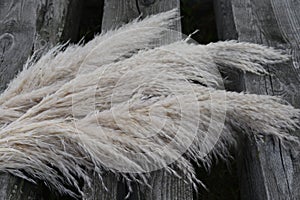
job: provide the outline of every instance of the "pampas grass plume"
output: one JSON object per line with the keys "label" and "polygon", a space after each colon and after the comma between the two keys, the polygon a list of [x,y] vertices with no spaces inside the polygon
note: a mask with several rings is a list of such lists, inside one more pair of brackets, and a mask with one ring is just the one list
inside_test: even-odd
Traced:
{"label": "pampas grass plume", "polygon": [[239,134],[270,135],[279,139],[299,143],[298,138],[288,132],[299,127],[299,110],[282,102],[279,98],[267,96],[230,92],[225,91],[219,70],[224,71],[234,69],[261,75],[267,74],[264,65],[287,61],[290,57],[277,50],[256,44],[242,43],[231,41],[220,42],[203,45],[188,44],[185,40],[158,47],[153,46],[155,40],[159,39],[176,20],[176,9],[168,12],[149,17],[141,21],[136,20],[118,29],[101,34],[85,45],[58,46],[46,54],[31,66],[25,66],[23,71],[13,80],[7,89],[0,97],[1,106],[0,111],[0,171],[7,172],[31,181],[42,180],[58,191],[76,196],[69,186],[74,187],[80,195],[85,196],[78,182],[80,177],[86,185],[90,185],[90,171],[100,175],[107,171],[123,176],[128,181],[135,181],[147,184],[148,173],[153,170],[164,168],[169,172],[177,175],[177,170],[181,171],[186,180],[194,183],[198,182],[191,161],[192,160],[209,168],[214,157],[228,158],[228,149],[236,143]]}

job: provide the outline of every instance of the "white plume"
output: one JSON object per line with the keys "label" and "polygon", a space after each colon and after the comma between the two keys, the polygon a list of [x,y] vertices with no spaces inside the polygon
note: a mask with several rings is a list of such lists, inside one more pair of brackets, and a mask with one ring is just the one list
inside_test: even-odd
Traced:
{"label": "white plume", "polygon": [[[31,62],[28,61],[23,70],[9,85],[7,89],[0,95],[0,102],[5,109],[9,109],[13,112],[17,110],[21,113],[25,112],[31,107],[35,105],[41,101],[43,97],[53,93],[66,83],[74,78],[78,74],[90,72],[97,68],[115,61],[125,59],[141,49],[146,49],[154,46],[153,42],[164,35],[174,23],[178,19],[176,9],[153,16],[148,17],[142,21],[135,20],[117,30],[107,32],[95,37],[96,38],[85,45],[71,45],[63,51],[66,45],[59,45],[51,50],[33,65],[29,67]],[[5,122],[9,123],[17,118],[12,118]],[[0,118],[7,118],[0,113]]]}
{"label": "white plume", "polygon": [[288,57],[277,50],[259,45],[232,41],[214,43],[207,45],[195,45],[181,41],[155,48],[151,44],[172,24],[175,17],[175,10],[154,16],[139,22],[135,21],[119,29],[99,36],[84,46],[72,45],[63,51],[61,47],[57,47],[30,67],[21,72],[0,97],[1,106],[0,111],[0,171],[8,172],[32,181],[39,179],[61,192],[74,195],[69,186],[73,186],[84,196],[78,182],[80,177],[88,186],[90,182],[89,172],[93,171],[101,176],[104,171],[110,171],[127,179],[147,183],[148,172],[162,168],[175,175],[179,169],[189,182],[197,182],[190,160],[209,166],[214,156],[226,158],[229,147],[235,144],[238,136],[242,131],[247,134],[268,135],[284,140],[299,143],[298,139],[288,132],[299,127],[300,111],[286,104],[276,97],[230,92],[223,90],[222,79],[217,71],[232,68],[259,74],[266,73],[262,65],[286,61]]}

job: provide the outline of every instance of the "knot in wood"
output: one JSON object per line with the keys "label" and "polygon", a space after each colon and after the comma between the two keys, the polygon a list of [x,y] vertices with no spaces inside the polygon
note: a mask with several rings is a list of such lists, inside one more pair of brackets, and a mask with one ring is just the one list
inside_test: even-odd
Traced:
{"label": "knot in wood", "polygon": [[5,52],[9,50],[13,46],[14,42],[14,36],[12,34],[8,33],[5,33],[1,35],[0,38],[0,48],[1,52]]}
{"label": "knot in wood", "polygon": [[141,0],[141,2],[140,3],[145,6],[149,6],[155,3],[155,0]]}

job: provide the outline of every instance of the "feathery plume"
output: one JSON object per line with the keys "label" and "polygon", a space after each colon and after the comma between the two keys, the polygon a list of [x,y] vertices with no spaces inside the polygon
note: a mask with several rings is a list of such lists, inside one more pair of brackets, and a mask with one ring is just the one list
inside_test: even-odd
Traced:
{"label": "feathery plume", "polygon": [[[41,101],[43,97],[53,93],[66,83],[74,78],[77,74],[81,74],[91,72],[95,69],[107,64],[130,57],[139,50],[155,47],[153,42],[165,34],[178,18],[176,9],[153,16],[148,17],[141,21],[135,20],[119,29],[106,32],[100,35],[85,45],[69,45],[64,52],[65,45],[59,45],[51,50],[38,61],[29,67],[29,61],[25,66],[22,72],[11,82],[6,90],[0,97],[0,103],[6,109],[10,109],[13,113],[17,109],[18,112],[25,113],[28,109]],[[1,125],[16,119],[12,118]],[[7,118],[7,116],[0,116],[0,118]]]}
{"label": "feathery plume", "polygon": [[[175,16],[173,10],[166,13],[151,17],[139,22],[134,22],[119,29],[97,37],[92,41],[84,46],[73,45],[62,51],[61,47],[57,47],[30,67],[24,69],[0,98],[1,105],[0,110],[0,171],[8,172],[31,181],[38,179],[42,180],[62,193],[75,194],[68,187],[72,186],[83,196],[78,180],[80,177],[88,186],[90,182],[89,172],[93,171],[99,175],[106,171],[121,175],[126,179],[146,183],[148,172],[163,168],[176,175],[176,170],[180,170],[188,181],[197,182],[190,159],[209,167],[214,156],[226,159],[229,147],[236,143],[238,134],[243,131],[248,134],[267,135],[293,142],[300,142],[288,132],[299,127],[299,110],[283,103],[277,97],[229,92],[223,90],[222,83],[218,70],[233,68],[258,74],[266,73],[262,65],[288,60],[287,56],[276,50],[258,45],[231,41],[202,45],[188,44],[184,40],[151,49],[151,42],[162,35],[161,29],[171,25]],[[131,31],[135,31],[136,36],[132,36]]]}

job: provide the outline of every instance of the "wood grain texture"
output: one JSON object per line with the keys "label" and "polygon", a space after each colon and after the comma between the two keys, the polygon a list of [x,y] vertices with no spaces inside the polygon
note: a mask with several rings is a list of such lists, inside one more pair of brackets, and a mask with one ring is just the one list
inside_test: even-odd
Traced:
{"label": "wood grain texture", "polygon": [[[221,41],[236,39],[238,37],[232,11],[232,5],[230,0],[214,0],[214,8],[217,27],[218,36],[219,40],[223,40]],[[244,86],[243,81],[244,81],[243,76],[239,71],[233,70],[229,70],[229,71],[223,74],[222,75],[223,79],[229,81],[224,81],[224,85],[226,89],[227,90],[240,92],[244,90]]]}
{"label": "wood grain texture", "polygon": [[[43,52],[59,42],[64,38],[74,38],[74,29],[78,28],[75,22],[72,26],[69,24],[71,20],[66,20],[69,16],[73,16],[78,11],[74,9],[69,9],[73,12],[68,12],[68,8],[76,8],[75,5],[78,6],[78,0],[71,1],[71,0],[66,1],[54,0],[43,0],[39,1],[35,0],[0,0],[0,58],[0,91],[4,90],[9,82],[22,67],[24,63],[33,52],[39,50]],[[76,17],[72,22],[76,21]],[[68,29],[66,31],[65,25]]]}
{"label": "wood grain texture", "polygon": [[[102,30],[107,30],[118,27],[123,24],[127,23],[133,19],[142,16],[142,17],[173,9],[178,7],[178,16],[180,16],[180,4],[179,0],[130,0],[126,1],[114,0],[105,0],[102,26]],[[151,188],[136,185],[132,194],[130,195],[129,200],[189,200],[193,199],[193,192],[191,184],[187,184],[182,180],[176,177],[168,175],[164,170],[160,170],[153,173],[152,171],[150,181]],[[181,24],[179,20],[174,25],[174,32],[172,32],[163,38],[159,41],[159,45],[163,44],[167,44],[171,42],[175,41],[181,38]]]}
{"label": "wood grain texture", "polygon": [[193,188],[188,184],[181,180],[180,180],[176,177],[169,174],[165,171],[163,170],[159,170],[161,171],[152,172],[150,182],[151,188],[150,188],[146,186],[137,185],[135,188],[135,193],[133,193],[130,199],[135,200],[188,200],[192,200],[193,198]]}
{"label": "wood grain texture", "polygon": [[21,200],[25,199],[32,200],[41,200],[43,199],[42,190],[37,187],[39,186],[30,183],[20,178],[15,177],[8,174],[1,174],[0,177],[0,186],[1,184],[0,191],[0,199],[3,200]]}
{"label": "wood grain texture", "polygon": [[[300,108],[300,92],[299,53],[300,35],[299,29],[300,17],[300,2],[291,0],[231,0],[231,8],[224,8],[223,13],[232,12],[233,19],[228,19],[230,23],[234,23],[237,34],[236,39],[243,41],[252,42],[283,49],[292,55],[292,61],[288,63],[266,67],[272,75],[262,77],[258,77],[254,75],[246,74],[239,83],[243,86],[244,90],[250,93],[274,95],[279,96],[286,100],[296,107]],[[300,156],[293,151],[283,147],[282,143],[278,141],[274,141],[270,138],[265,138],[261,139],[255,138],[246,139],[240,160],[241,194],[242,200],[259,199],[268,199],[272,200],[287,199],[300,199],[300,181]],[[226,23],[221,21],[219,24],[219,29],[227,30]],[[224,35],[224,39],[232,39],[233,35]],[[217,3],[224,2],[223,0],[218,0]],[[298,130],[295,134],[299,134]]]}
{"label": "wood grain texture", "polygon": [[214,0],[214,7],[216,20],[218,36],[219,40],[223,40],[236,39],[237,37],[237,33],[234,21],[233,20],[232,6],[231,1],[225,0]]}
{"label": "wood grain texture", "polygon": [[[10,80],[16,76],[17,72],[21,70],[26,60],[32,55],[33,51],[37,51],[36,57],[40,56],[51,47],[63,40],[63,36],[69,38],[76,37],[71,34],[76,29],[76,25],[70,27],[70,19],[78,10],[80,0],[69,0],[65,1],[57,0],[0,0],[0,92],[2,92],[7,86]],[[15,200],[24,199],[39,200],[43,199],[41,195],[41,188],[24,180],[12,176],[8,174],[1,174],[0,179],[1,183],[0,188],[0,200]],[[50,199],[49,195],[46,199]]]}
{"label": "wood grain texture", "polygon": [[109,173],[108,173],[103,176],[103,180],[105,187],[103,185],[101,180],[100,180],[96,175],[92,181],[92,186],[91,188],[87,188],[87,187],[84,189],[85,195],[84,199],[89,200],[104,200],[108,199],[111,200],[115,200],[121,195],[118,195],[118,190],[117,192],[118,186],[117,182],[118,182],[117,178],[113,175]]}
{"label": "wood grain texture", "polygon": [[[136,18],[155,14],[161,12],[170,10],[178,7],[178,18],[180,15],[180,0],[172,0],[168,1],[164,0],[130,0],[126,1],[112,0],[106,0],[104,4],[104,11],[102,25],[102,30],[108,30],[116,28],[131,21]],[[174,25],[173,31],[170,31],[165,37],[161,39],[158,45],[163,44],[167,44],[175,40],[179,40],[181,37],[181,24],[180,20],[177,20]]]}
{"label": "wood grain texture", "polygon": [[36,11],[36,4],[34,0],[22,1],[12,0],[1,0],[0,13],[0,83],[0,91],[3,91],[8,83],[16,74],[18,70],[20,70],[23,64],[31,53],[34,40],[35,28],[37,12]]}

